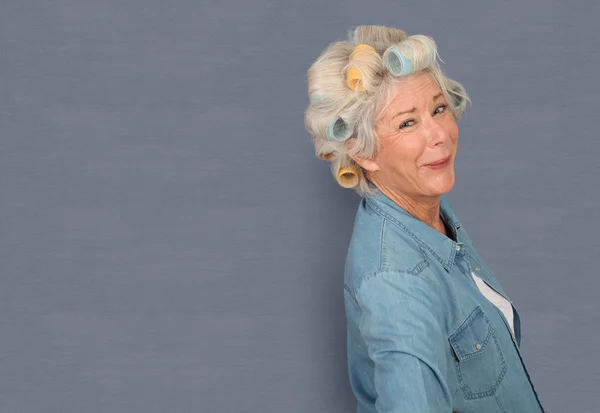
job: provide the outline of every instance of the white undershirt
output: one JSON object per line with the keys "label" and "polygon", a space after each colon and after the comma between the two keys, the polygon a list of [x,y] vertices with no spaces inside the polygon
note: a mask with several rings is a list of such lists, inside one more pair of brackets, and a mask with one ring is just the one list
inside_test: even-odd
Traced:
{"label": "white undershirt", "polygon": [[489,286],[480,278],[475,273],[471,272],[471,274],[475,281],[481,293],[500,310],[502,311],[509,323],[512,330],[514,337],[513,310],[512,306],[509,301],[504,298]]}

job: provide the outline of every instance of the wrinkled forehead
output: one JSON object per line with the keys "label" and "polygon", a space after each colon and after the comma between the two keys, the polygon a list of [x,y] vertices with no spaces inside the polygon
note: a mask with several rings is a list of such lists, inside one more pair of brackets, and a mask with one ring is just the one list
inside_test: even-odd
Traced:
{"label": "wrinkled forehead", "polygon": [[435,96],[442,92],[440,87],[432,75],[427,72],[419,72],[407,76],[393,79],[388,86],[386,92],[381,98],[382,105],[379,111],[379,119],[384,120],[388,120],[393,116],[400,111],[409,110],[414,107],[418,110],[427,108],[432,103]]}

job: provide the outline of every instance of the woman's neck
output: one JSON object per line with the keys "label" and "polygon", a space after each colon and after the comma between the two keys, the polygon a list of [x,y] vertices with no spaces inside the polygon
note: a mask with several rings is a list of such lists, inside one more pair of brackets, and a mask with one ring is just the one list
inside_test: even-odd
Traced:
{"label": "woman's neck", "polygon": [[427,197],[413,197],[400,193],[389,188],[384,185],[373,183],[377,188],[402,208],[418,219],[445,235],[451,238],[451,234],[446,229],[445,224],[440,215],[440,202],[441,196]]}

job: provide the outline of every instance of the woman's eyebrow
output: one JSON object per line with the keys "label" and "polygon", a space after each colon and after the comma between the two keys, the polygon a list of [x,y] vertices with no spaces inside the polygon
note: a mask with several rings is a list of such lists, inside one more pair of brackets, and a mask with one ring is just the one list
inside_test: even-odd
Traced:
{"label": "woman's eyebrow", "polygon": [[[401,111],[395,114],[390,120],[390,121],[394,119],[396,117],[402,114],[415,112],[414,111],[417,109],[414,107],[409,110]],[[434,101],[443,95],[442,91],[433,97],[432,101]]]}

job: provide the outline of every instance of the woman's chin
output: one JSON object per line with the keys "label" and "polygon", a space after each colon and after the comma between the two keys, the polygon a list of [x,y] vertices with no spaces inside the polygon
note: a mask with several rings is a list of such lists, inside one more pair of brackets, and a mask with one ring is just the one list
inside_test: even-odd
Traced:
{"label": "woman's chin", "polygon": [[430,181],[428,186],[431,194],[439,195],[443,195],[450,192],[455,184],[455,180],[454,173],[450,173],[441,175]]}

